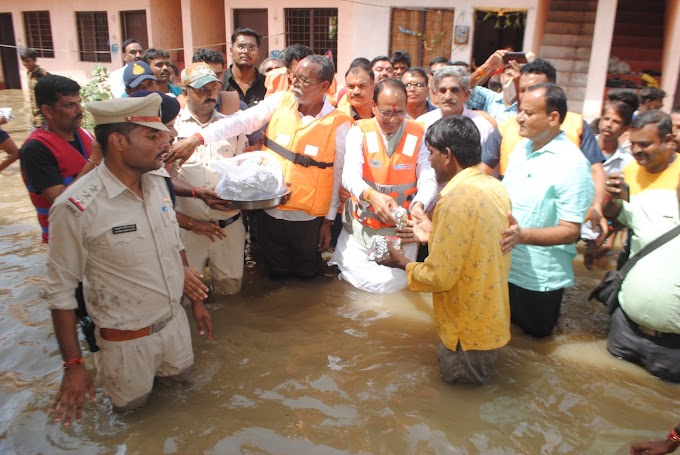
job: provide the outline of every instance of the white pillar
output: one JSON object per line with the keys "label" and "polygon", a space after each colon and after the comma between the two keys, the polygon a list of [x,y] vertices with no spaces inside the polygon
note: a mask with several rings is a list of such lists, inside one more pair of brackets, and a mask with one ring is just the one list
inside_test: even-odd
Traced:
{"label": "white pillar", "polygon": [[608,70],[608,66],[612,42],[618,1],[616,0],[610,0],[606,1],[598,1],[594,33],[593,37],[586,90],[583,108],[583,115],[588,121],[597,118],[601,115],[602,105],[605,89]]}

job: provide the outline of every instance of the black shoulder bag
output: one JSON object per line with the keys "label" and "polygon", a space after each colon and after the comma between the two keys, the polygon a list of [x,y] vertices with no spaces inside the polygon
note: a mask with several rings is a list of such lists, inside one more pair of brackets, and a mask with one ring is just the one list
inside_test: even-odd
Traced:
{"label": "black shoulder bag", "polygon": [[620,270],[609,271],[598,286],[589,294],[589,300],[596,299],[605,305],[609,314],[613,313],[619,305],[618,298],[619,291],[624,280],[629,271],[634,267],[637,262],[645,256],[674,238],[680,234],[680,225],[678,225],[645,246],[635,255],[627,260]]}

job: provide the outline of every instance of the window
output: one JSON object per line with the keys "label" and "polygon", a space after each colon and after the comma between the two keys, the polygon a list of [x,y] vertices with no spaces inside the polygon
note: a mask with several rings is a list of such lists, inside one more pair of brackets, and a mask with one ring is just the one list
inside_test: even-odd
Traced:
{"label": "window", "polygon": [[23,12],[24,26],[26,43],[27,47],[35,49],[39,57],[48,58],[55,58],[49,11],[32,11],[30,12]]}
{"label": "window", "polygon": [[450,58],[452,49],[452,38],[454,10],[450,9],[405,9],[393,8],[390,45],[390,55],[399,50],[407,52],[412,56],[412,66],[427,66],[432,59],[439,56]]}
{"label": "window", "polygon": [[109,47],[109,39],[108,20],[106,12],[76,12],[76,18],[78,37],[80,61],[93,62],[111,62],[111,55]]}
{"label": "window", "polygon": [[315,9],[299,8],[285,8],[286,24],[286,42],[287,46],[294,44],[303,44],[308,46],[317,54],[324,55],[330,51],[334,64],[337,60],[338,8]]}

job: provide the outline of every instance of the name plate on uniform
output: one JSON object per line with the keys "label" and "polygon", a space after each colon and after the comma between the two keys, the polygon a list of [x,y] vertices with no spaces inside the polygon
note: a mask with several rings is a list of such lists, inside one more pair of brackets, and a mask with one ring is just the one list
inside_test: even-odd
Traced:
{"label": "name plate on uniform", "polygon": [[130,224],[132,225],[127,225],[115,227],[112,228],[112,233],[114,234],[118,234],[132,232],[137,231],[137,227],[136,224]]}
{"label": "name plate on uniform", "polygon": [[402,154],[410,157],[414,154],[418,139],[417,136],[411,135],[413,134],[407,134],[402,151]]}

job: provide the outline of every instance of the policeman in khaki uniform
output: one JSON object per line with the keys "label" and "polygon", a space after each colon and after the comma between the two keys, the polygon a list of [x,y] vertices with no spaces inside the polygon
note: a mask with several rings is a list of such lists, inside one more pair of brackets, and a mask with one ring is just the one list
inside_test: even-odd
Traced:
{"label": "policeman in khaki uniform", "polygon": [[[201,196],[205,189],[213,189],[219,181],[221,176],[212,166],[215,161],[231,158],[242,153],[247,143],[244,133],[198,147],[195,153],[180,167],[174,166],[173,175],[188,183],[193,188],[192,197],[181,197],[177,199],[176,211],[187,216],[189,221],[182,224],[181,238],[186,248],[187,258],[191,267],[200,271],[208,264],[216,294],[234,294],[241,290],[244,267],[245,230],[240,210],[211,208]],[[187,104],[180,112],[175,124],[179,137],[183,138],[202,131],[210,125],[227,116],[217,112],[215,108],[222,84],[208,64],[200,62],[191,65],[182,71],[182,82]],[[212,224],[219,226],[220,230],[214,236],[205,234],[206,230],[215,228]]]}
{"label": "policeman in khaki uniform", "polygon": [[86,393],[94,401],[94,383],[84,364],[77,337],[74,292],[79,281],[83,282],[86,307],[97,328],[96,339],[101,351],[94,354],[98,383],[110,398],[115,410],[129,410],[144,404],[152,389],[154,377],[183,381],[189,378],[193,363],[192,343],[186,314],[180,303],[183,291],[192,302],[192,309],[202,336],[206,330],[212,340],[211,318],[203,303],[207,289],[200,283],[199,274],[187,267],[177,223],[166,184],[162,177],[147,173],[162,166],[161,156],[169,148],[168,133],[159,116],[161,96],[153,94],[146,97],[115,99],[87,104],[96,121],[95,135],[104,155],[104,163],[72,185],[55,201],[50,212],[52,241],[48,251],[48,268],[45,291],[64,363],[64,377],[53,407],[57,419],[68,425],[74,411],[79,420]]}

